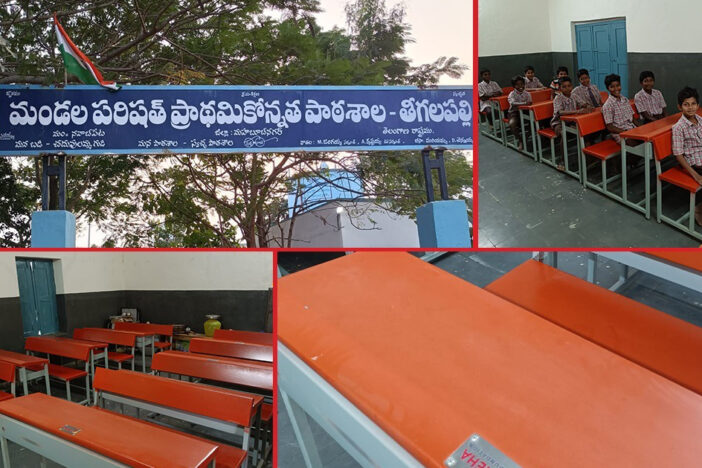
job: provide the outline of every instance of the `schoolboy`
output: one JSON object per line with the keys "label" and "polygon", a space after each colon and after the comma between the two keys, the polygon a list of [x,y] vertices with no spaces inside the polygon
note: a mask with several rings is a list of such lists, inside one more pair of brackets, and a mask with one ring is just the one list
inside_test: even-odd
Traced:
{"label": "schoolboy", "polygon": [[551,98],[554,99],[556,95],[560,93],[559,89],[560,87],[560,79],[564,77],[568,76],[568,71],[567,67],[559,66],[556,72],[556,76],[552,82],[550,83],[549,88],[551,88]]}
{"label": "schoolboy", "polygon": [[[489,98],[502,95],[502,89],[496,81],[491,81],[491,73],[489,69],[484,69],[480,71],[481,81],[478,85],[479,98],[480,102],[480,113],[490,109]],[[490,124],[492,119],[491,112],[486,114],[487,119]]]}
{"label": "schoolboy", "polygon": [[[699,107],[699,95],[696,89],[685,87],[679,92],[677,97],[678,109],[682,111],[682,116],[672,128],[672,152],[680,165],[698,184],[702,185],[702,118],[696,114]],[[702,225],[702,202],[695,207],[695,219],[698,225]]]}
{"label": "schoolboy", "polygon": [[521,137],[518,106],[532,103],[532,99],[530,95],[525,89],[525,81],[523,77],[519,76],[515,76],[510,80],[514,89],[508,96],[509,107],[508,112],[509,125],[518,143],[518,148],[521,152],[523,149],[523,145]]}
{"label": "schoolboy", "polygon": [[635,122],[633,118],[634,113],[629,101],[626,97],[621,95],[621,76],[614,74],[610,74],[605,77],[605,83],[610,95],[602,107],[602,112],[606,127],[613,139],[619,144],[621,140],[619,133],[620,133],[638,126],[638,122]]}
{"label": "schoolboy", "polygon": [[579,69],[577,74],[580,85],[575,88],[572,92],[572,95],[576,102],[579,108],[594,108],[602,106],[602,99],[599,90],[595,85],[591,83],[589,73],[587,69]]}
{"label": "schoolboy", "polygon": [[535,75],[535,70],[533,66],[527,65],[524,70],[524,74],[525,88],[528,89],[546,89],[546,86],[541,83],[539,79]]}
{"label": "schoolboy", "polygon": [[562,133],[562,123],[560,117],[563,115],[587,113],[587,109],[578,109],[576,103],[571,94],[573,89],[571,77],[565,76],[559,79],[560,93],[555,98],[553,102],[554,110],[552,119],[550,123],[551,127],[556,134],[556,138],[559,139]]}
{"label": "schoolboy", "polygon": [[647,70],[640,72],[639,81],[642,87],[640,91],[636,93],[634,99],[637,110],[644,122],[651,122],[663,118],[666,114],[665,110],[666,104],[663,95],[659,90],[653,89],[655,82],[655,77],[653,72]]}

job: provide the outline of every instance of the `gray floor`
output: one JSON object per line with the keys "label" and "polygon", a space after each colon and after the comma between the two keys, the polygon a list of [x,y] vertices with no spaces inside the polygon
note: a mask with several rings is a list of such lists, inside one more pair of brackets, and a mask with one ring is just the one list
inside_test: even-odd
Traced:
{"label": "gray floor", "polygon": [[[656,223],[655,214],[648,220],[641,214],[591,189],[585,189],[576,179],[534,160],[487,137],[481,136],[479,142],[479,192],[478,215],[479,225],[478,242],[481,247],[695,247],[701,242],[669,225]],[[676,211],[688,208],[687,194],[679,190],[667,192],[664,198]],[[651,203],[655,209],[655,200]]]}
{"label": "gray floor", "polygon": [[[616,292],[702,327],[702,294],[676,285],[665,280],[630,269],[628,279]],[[438,267],[478,286],[483,287],[530,258],[532,252],[456,252],[441,256],[433,262]],[[278,415],[278,448],[280,468],[304,468],[304,462],[292,429],[283,401],[279,398]],[[312,419],[308,418],[324,466],[344,468],[352,468],[360,466],[318,425]],[[559,269],[584,279],[587,271],[587,252],[559,252]],[[609,288],[617,282],[621,271],[619,264],[602,258],[598,263],[597,277],[599,286]]]}

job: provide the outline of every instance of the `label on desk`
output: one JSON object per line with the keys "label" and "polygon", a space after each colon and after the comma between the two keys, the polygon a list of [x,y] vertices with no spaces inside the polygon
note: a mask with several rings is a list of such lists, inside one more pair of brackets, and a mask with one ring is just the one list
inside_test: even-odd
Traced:
{"label": "label on desk", "polygon": [[454,451],[451,456],[446,459],[444,465],[451,468],[462,468],[466,467],[477,468],[519,468],[521,467],[505,455],[478,434],[474,434]]}

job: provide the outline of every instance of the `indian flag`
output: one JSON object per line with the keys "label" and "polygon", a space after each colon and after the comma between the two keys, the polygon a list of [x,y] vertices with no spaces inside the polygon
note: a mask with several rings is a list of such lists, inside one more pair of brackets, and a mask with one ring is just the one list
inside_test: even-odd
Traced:
{"label": "indian flag", "polygon": [[113,81],[105,81],[96,66],[90,61],[88,57],[79,50],[71,40],[57,19],[56,14],[54,14],[54,26],[58,41],[58,45],[62,55],[67,72],[77,77],[83,84],[96,84],[113,90],[117,90],[121,87]]}

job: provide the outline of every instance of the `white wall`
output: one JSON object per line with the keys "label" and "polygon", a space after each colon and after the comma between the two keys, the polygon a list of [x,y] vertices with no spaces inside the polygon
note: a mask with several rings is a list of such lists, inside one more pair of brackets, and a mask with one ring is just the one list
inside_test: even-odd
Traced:
{"label": "white wall", "polygon": [[[676,0],[672,1],[650,0],[534,0],[528,3],[520,0],[479,0],[479,56],[487,56],[547,52],[574,52],[573,22],[618,18],[625,18],[627,26],[627,52],[657,53],[676,52],[702,53],[700,41],[696,39],[702,15],[702,3],[698,0]],[[693,40],[684,40],[683,32]]]}
{"label": "white wall", "polygon": [[519,0],[473,0],[478,1],[479,35],[479,56],[489,56],[534,53],[551,51],[551,41],[549,27],[549,0],[534,0],[527,2]]}
{"label": "white wall", "polygon": [[189,252],[185,251],[165,252],[30,252],[0,252],[0,297],[15,297],[19,295],[15,261],[16,257],[47,258],[55,260],[54,269],[57,293],[64,294],[106,291],[133,290],[265,290],[272,287],[272,252]]}
{"label": "white wall", "polygon": [[[335,203],[330,203],[311,212],[304,213],[295,217],[295,221],[293,226],[292,247],[341,247],[342,243],[341,238],[341,233],[338,227],[338,223],[336,209],[338,205]],[[280,223],[280,226],[273,226],[270,231],[269,238],[274,240],[271,245],[277,247],[287,247],[287,240],[290,223],[290,219]]]}
{"label": "white wall", "polygon": [[354,204],[345,202],[342,220],[342,239],[343,247],[399,247],[406,248],[419,247],[419,237],[416,222],[407,216],[395,214],[369,203]]}

